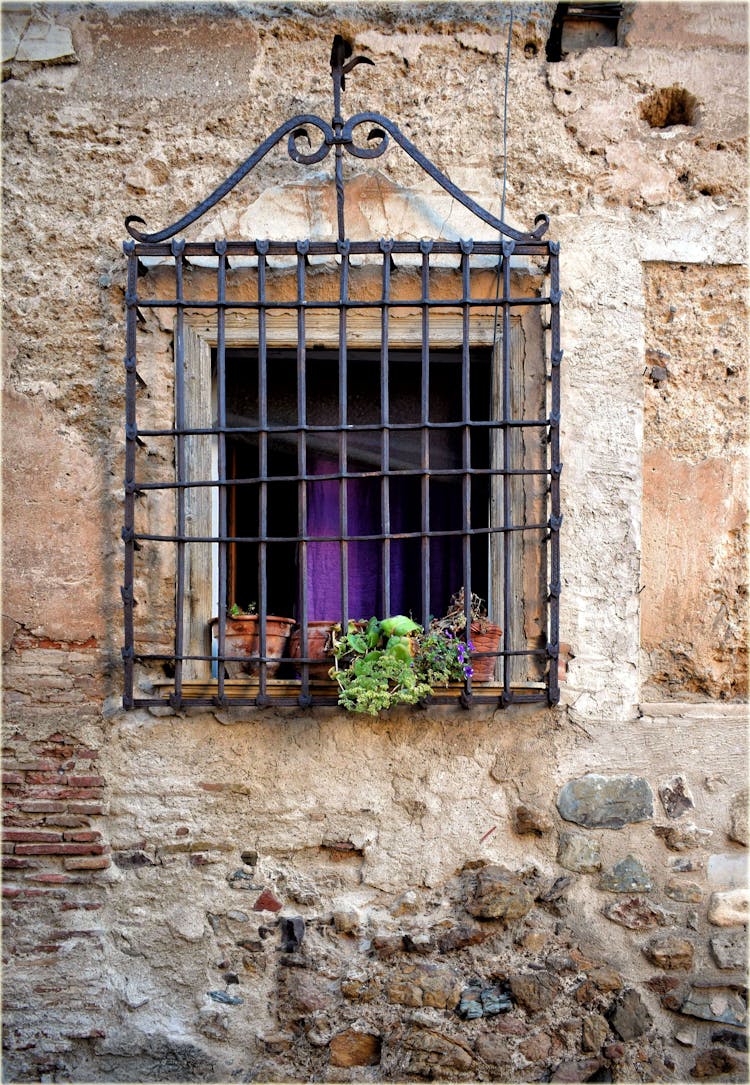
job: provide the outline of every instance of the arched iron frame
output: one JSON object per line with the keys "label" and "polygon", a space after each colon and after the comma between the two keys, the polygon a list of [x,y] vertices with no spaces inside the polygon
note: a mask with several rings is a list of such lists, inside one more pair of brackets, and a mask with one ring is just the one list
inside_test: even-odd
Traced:
{"label": "arched iron frame", "polygon": [[[559,701],[560,497],[560,367],[561,363],[560,328],[559,244],[544,237],[550,224],[547,214],[536,215],[533,231],[521,232],[494,216],[450,181],[387,117],[375,112],[361,112],[344,121],[340,109],[346,76],[358,64],[373,64],[367,57],[352,57],[351,45],[336,34],[331,55],[334,109],[331,123],[314,114],[300,114],[285,121],[203,201],[171,225],[149,232],[142,217],[130,214],[124,222],[130,237],[122,246],[128,259],[126,298],[126,388],[124,540],[124,686],[124,708],[288,704],[335,704],[335,697],[312,697],[309,683],[304,592],[299,620],[302,632],[300,692],[295,696],[273,695],[267,676],[265,612],[261,586],[258,690],[247,696],[228,696],[219,665],[215,693],[195,695],[186,687],[181,673],[186,660],[217,663],[214,655],[186,653],[183,641],[185,546],[195,542],[218,544],[224,555],[219,568],[219,660],[232,661],[225,648],[226,604],[226,545],[233,541],[226,528],[225,408],[220,393],[217,423],[209,429],[193,429],[185,423],[183,317],[186,309],[209,308],[218,312],[218,362],[220,386],[225,355],[224,322],[228,309],[252,308],[261,313],[272,307],[262,293],[267,256],[294,256],[299,267],[310,256],[331,256],[340,260],[343,278],[351,255],[381,254],[385,267],[393,253],[420,255],[425,281],[431,254],[459,255],[464,283],[460,303],[466,321],[471,307],[493,305],[501,315],[503,386],[507,389],[510,366],[510,309],[520,305],[549,306],[549,412],[546,418],[523,421],[511,418],[507,400],[497,426],[502,432],[507,464],[508,436],[514,426],[543,427],[549,448],[548,477],[548,519],[543,524],[511,525],[507,485],[504,489],[503,525],[493,529],[500,533],[518,530],[542,530],[548,548],[547,642],[542,650],[500,650],[499,657],[542,655],[547,659],[545,692],[515,692],[510,686],[506,669],[501,691],[485,692],[468,678],[459,701],[466,707],[474,703],[510,704],[546,701],[552,706]],[[284,138],[290,159],[305,166],[323,161],[333,148],[338,237],[336,241],[223,240],[214,242],[193,242],[175,237],[212,209]],[[360,159],[375,159],[384,154],[392,140],[457,202],[498,233],[497,241],[399,241],[391,240],[351,241],[345,238],[343,152]],[[175,308],[175,421],[173,427],[147,430],[139,428],[136,413],[138,387],[143,384],[137,366],[138,311],[167,305]],[[142,652],[136,646],[134,579],[137,550],[150,541],[176,544],[175,647],[171,653]],[[177,496],[176,533],[166,536],[136,531],[135,501],[150,489],[174,489]],[[185,521],[185,490],[198,484],[219,488],[221,526],[218,536],[189,536]],[[144,483],[137,478],[137,450],[148,437],[174,437],[176,482]],[[219,438],[219,478],[196,483],[185,476],[185,438],[209,433]],[[510,297],[510,263],[512,255],[547,259],[547,296],[519,299]],[[139,261],[146,256],[175,261],[175,298],[168,302],[142,296],[138,291]],[[183,292],[183,264],[188,257],[216,258],[218,275],[217,297],[208,302],[187,301]],[[257,257],[260,286],[258,302],[228,302],[225,294],[228,257]],[[499,293],[496,299],[472,299],[468,287],[468,258],[471,253],[497,257]],[[162,695],[135,696],[135,664],[139,661],[174,666],[174,684]],[[347,300],[340,304],[343,350],[345,354]],[[310,129],[322,137],[318,148],[302,151],[302,140],[311,145]],[[315,304],[299,298],[296,308],[303,328],[304,312]],[[385,311],[396,303],[387,297],[373,304]],[[505,592],[505,629],[510,625],[510,601]],[[361,127],[369,126],[365,144],[356,143]],[[542,473],[502,470],[502,476]],[[471,623],[467,593],[467,627]],[[423,294],[422,307],[431,304]]]}

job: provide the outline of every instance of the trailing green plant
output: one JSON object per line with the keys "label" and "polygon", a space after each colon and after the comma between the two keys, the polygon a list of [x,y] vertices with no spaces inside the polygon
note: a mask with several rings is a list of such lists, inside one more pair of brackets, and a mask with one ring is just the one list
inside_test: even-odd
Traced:
{"label": "trailing green plant", "polygon": [[227,614],[229,618],[235,618],[247,616],[255,616],[257,613],[257,607],[255,601],[248,604],[247,608],[243,609],[235,602],[228,607]]}
{"label": "trailing green plant", "polygon": [[350,621],[347,633],[342,635],[341,626],[335,626],[332,635],[334,666],[328,673],[339,685],[339,705],[350,711],[373,715],[394,705],[416,704],[430,695],[434,686],[464,681],[473,675],[469,653],[473,647],[455,635],[451,629],[442,627],[435,619],[425,634],[424,628],[403,614],[381,620],[374,617],[367,622]]}
{"label": "trailing green plant", "polygon": [[340,627],[334,628],[333,637],[334,666],[329,672],[339,685],[339,705],[350,711],[375,716],[380,711],[394,705],[415,704],[432,693],[430,684],[420,677],[415,662],[418,646],[418,637],[423,628],[403,614],[381,620],[374,617],[367,622],[349,622],[347,633],[342,635]]}

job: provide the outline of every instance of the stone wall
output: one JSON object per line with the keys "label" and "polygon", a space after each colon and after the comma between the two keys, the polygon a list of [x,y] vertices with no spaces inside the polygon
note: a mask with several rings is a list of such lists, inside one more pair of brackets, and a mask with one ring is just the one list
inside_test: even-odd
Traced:
{"label": "stone wall", "polygon": [[[10,1080],[648,1081],[747,1080],[745,983],[747,894],[745,498],[739,464],[746,435],[746,6],[737,4],[627,4],[616,46],[582,49],[553,64],[544,59],[554,4],[515,5],[509,96],[507,220],[524,229],[544,210],[561,245],[563,300],[563,639],[571,650],[559,709],[399,711],[368,722],[330,710],[161,714],[120,710],[124,215],[138,212],[153,229],[191,209],[287,115],[330,110],[327,64],[333,32],[346,33],[377,65],[354,71],[343,100],[347,115],[371,107],[389,116],[459,185],[495,213],[501,204],[503,62],[509,9],[497,4],[246,5],[19,5],[3,10],[5,311],[4,318],[4,1042]],[[267,159],[193,236],[306,229],[331,190],[328,175],[305,175],[282,154]],[[409,231],[426,211],[460,233],[483,236],[434,186],[390,151],[370,181],[354,166],[359,230]],[[170,389],[155,384],[151,394],[170,411]]]}

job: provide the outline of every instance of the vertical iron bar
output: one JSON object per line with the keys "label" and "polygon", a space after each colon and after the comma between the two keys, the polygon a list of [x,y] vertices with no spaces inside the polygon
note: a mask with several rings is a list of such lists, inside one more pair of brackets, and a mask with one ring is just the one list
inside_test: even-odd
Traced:
{"label": "vertical iron bar", "polygon": [[393,240],[380,239],[380,247],[383,254],[382,278],[381,339],[380,351],[381,443],[381,525],[383,534],[382,555],[382,588],[381,613],[386,616],[391,614],[391,560],[390,481],[388,474],[390,467],[390,433],[388,427],[390,419],[389,404],[389,306],[391,283],[391,254],[393,247]]}
{"label": "vertical iron bar", "polygon": [[257,703],[262,706],[268,702],[266,690],[267,684],[266,653],[267,618],[268,599],[267,594],[267,543],[268,525],[267,521],[268,503],[268,431],[267,348],[266,319],[266,257],[269,247],[268,240],[256,240],[256,249],[258,256],[258,448],[259,461],[258,470],[259,485],[258,602],[259,660],[258,664],[259,688]]}
{"label": "vertical iron bar", "polygon": [[122,592],[124,611],[124,645],[123,649],[124,671],[123,706],[126,710],[133,707],[134,687],[134,623],[135,507],[136,443],[137,333],[137,270],[138,258],[135,252],[135,242],[131,240],[124,243],[123,249],[128,258],[126,298],[127,313],[126,320],[125,388],[126,392],[125,490],[123,539],[125,544],[124,563],[124,582]]}
{"label": "vertical iron bar", "polygon": [[185,422],[184,296],[183,256],[185,241],[176,239],[171,242],[171,249],[175,260],[176,308],[175,333],[175,420],[176,442],[176,473],[178,486],[176,495],[177,513],[177,576],[175,610],[175,676],[173,706],[179,708],[182,701],[182,686],[184,643],[184,610],[186,586],[185,581],[185,491],[182,485],[186,480],[185,438],[184,434]]}
{"label": "vertical iron bar", "polygon": [[224,657],[226,652],[227,586],[227,500],[226,476],[227,472],[226,447],[226,354],[225,331],[226,269],[227,241],[217,241],[215,247],[218,257],[217,284],[217,416],[219,429],[218,438],[218,516],[219,520],[218,605],[217,694],[220,705],[224,700]]}
{"label": "vertical iron bar", "polygon": [[561,295],[559,279],[559,243],[550,241],[551,360],[550,465],[551,474],[550,491],[551,506],[550,526],[549,643],[548,647],[549,663],[548,697],[550,704],[558,704],[560,696],[558,670],[559,650],[559,601],[561,585],[559,532],[562,520],[560,509],[560,475],[562,467],[560,460],[560,369],[563,353],[560,344],[560,305]]}
{"label": "vertical iron bar", "polygon": [[[301,430],[298,436],[298,472],[300,479],[298,486],[298,529],[300,538],[298,559],[299,563],[299,590],[298,617],[300,625],[300,658],[305,659],[309,656],[308,635],[307,543],[304,541],[308,533],[307,516],[307,484],[304,479],[307,474],[307,443],[304,428],[307,424],[306,399],[306,333],[304,304],[306,289],[305,270],[306,254],[309,249],[309,241],[297,241],[297,423]],[[300,706],[305,707],[311,704],[309,686],[310,672],[308,663],[301,663],[301,690],[299,698]]]}
{"label": "vertical iron bar", "polygon": [[511,525],[511,494],[512,476],[508,473],[512,468],[510,461],[510,443],[511,431],[508,423],[511,419],[510,320],[510,259],[516,243],[512,240],[502,239],[502,262],[503,278],[502,305],[503,413],[503,522],[504,531],[503,540],[503,635],[505,639],[505,649],[503,671],[503,701],[508,704],[511,700],[510,681],[510,652],[513,648],[511,634],[511,533],[507,530]]}
{"label": "vertical iron bar", "polygon": [[429,367],[430,363],[429,256],[434,242],[422,240],[419,245],[422,254],[421,275],[421,315],[422,319],[421,368],[421,548],[422,625],[427,629],[430,618],[430,541],[428,534],[430,530],[430,485],[429,474],[430,454],[429,443],[430,435],[427,426],[429,419],[430,378]]}
{"label": "vertical iron bar", "polygon": [[[462,352],[461,356],[462,376],[462,419],[464,423],[462,435],[462,563],[465,616],[465,635],[467,643],[471,641],[471,609],[472,587],[471,552],[471,466],[471,427],[467,424],[471,421],[470,376],[470,254],[474,246],[472,240],[461,240],[462,307]],[[463,699],[466,706],[470,703],[472,682],[470,676],[465,679],[465,695]]]}
{"label": "vertical iron bar", "polygon": [[332,125],[336,139],[335,148],[335,183],[337,214],[338,241],[342,243],[345,239],[344,204],[343,165],[343,147],[341,141],[343,126],[343,118],[341,114],[341,94],[343,78],[343,67],[337,64],[332,70],[334,101],[334,114],[332,120]]}
{"label": "vertical iron bar", "polygon": [[345,634],[348,628],[349,610],[348,585],[348,484],[344,476],[348,467],[348,454],[347,435],[344,428],[348,425],[347,320],[348,280],[349,268],[348,258],[350,243],[344,240],[339,240],[337,247],[341,256],[340,275],[339,338],[339,427],[338,447],[339,455],[339,517],[341,581],[342,629]]}

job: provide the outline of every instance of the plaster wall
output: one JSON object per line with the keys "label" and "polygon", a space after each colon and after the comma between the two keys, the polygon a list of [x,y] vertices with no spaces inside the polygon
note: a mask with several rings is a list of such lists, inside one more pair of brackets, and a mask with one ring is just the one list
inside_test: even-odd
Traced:
{"label": "plaster wall", "polygon": [[[138,212],[154,230],[192,208],[287,115],[330,111],[327,64],[333,32],[346,33],[376,64],[354,70],[343,99],[347,115],[370,107],[387,115],[463,189],[497,215],[501,205],[503,82],[508,9],[501,5],[269,4],[21,6],[4,9],[4,828],[4,1038],[7,1073],[15,1080],[590,1080],[746,1079],[743,1000],[746,909],[746,682],[738,654],[746,640],[743,368],[746,348],[746,6],[737,4],[626,5],[618,47],[584,49],[553,65],[543,58],[554,4],[515,5],[509,91],[507,221],[524,230],[545,210],[561,247],[563,302],[563,639],[571,648],[561,707],[551,710],[394,712],[371,723],[332,711],[122,712],[120,702],[124,215]],[[280,152],[264,161],[191,237],[328,235],[332,187],[324,164],[305,172]],[[351,235],[421,237],[427,223],[448,236],[484,237],[483,228],[392,149],[369,178],[354,164]],[[641,110],[652,93],[677,85],[697,99],[694,124],[652,129]],[[702,361],[700,373],[678,366],[665,388],[652,376],[661,352]],[[675,477],[692,504],[663,542]],[[171,412],[170,387],[153,380],[151,408]],[[169,337],[157,328],[154,368],[169,366]]]}

